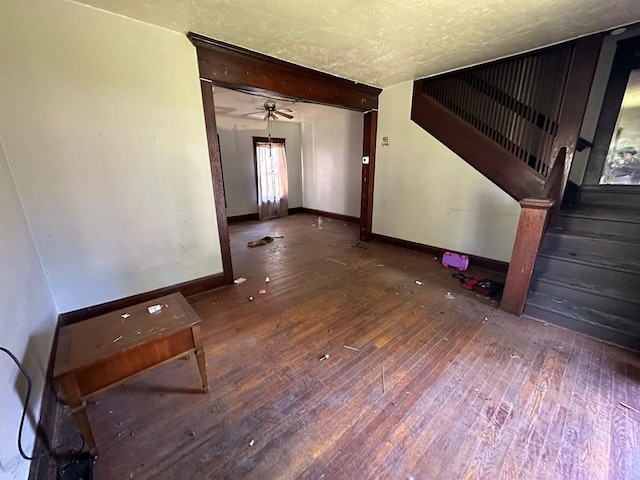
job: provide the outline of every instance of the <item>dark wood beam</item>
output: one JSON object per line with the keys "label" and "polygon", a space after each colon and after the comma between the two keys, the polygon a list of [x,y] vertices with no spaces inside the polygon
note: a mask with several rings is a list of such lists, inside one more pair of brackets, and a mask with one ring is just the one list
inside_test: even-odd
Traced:
{"label": "dark wood beam", "polygon": [[568,74],[559,122],[558,130],[554,140],[551,152],[551,158],[555,158],[563,147],[567,146],[563,177],[560,184],[557,188],[560,193],[560,198],[553,198],[560,205],[569,174],[577,144],[598,60],[604,34],[597,34],[580,39],[575,43],[572,61]]}
{"label": "dark wood beam", "polygon": [[377,111],[365,113],[364,118],[363,153],[363,158],[368,156],[368,164],[363,161],[362,168],[361,203],[360,224],[360,239],[364,241],[369,241],[372,237],[373,194],[374,190],[375,168],[376,142],[377,128]]}
{"label": "dark wood beam", "polygon": [[231,284],[234,280],[230,247],[228,228],[224,195],[224,186],[222,174],[222,166],[217,131],[214,100],[212,84],[204,79],[200,80],[207,136],[215,206],[220,244],[223,267],[224,284]]}
{"label": "dark wood beam", "polygon": [[200,75],[219,85],[239,89],[286,96],[301,101],[307,101],[361,111],[368,111],[377,108],[381,89],[317,71],[232,45],[190,32],[187,36],[197,49]]}

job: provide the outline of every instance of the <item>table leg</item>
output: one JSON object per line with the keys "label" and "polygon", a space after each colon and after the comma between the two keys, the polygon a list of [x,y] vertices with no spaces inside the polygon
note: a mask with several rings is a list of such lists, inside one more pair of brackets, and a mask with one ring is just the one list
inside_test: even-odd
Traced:
{"label": "table leg", "polygon": [[206,371],[206,361],[202,344],[200,326],[197,324],[192,326],[192,333],[194,345],[196,359],[198,366],[202,382],[204,392],[208,392],[208,381]]}
{"label": "table leg", "polygon": [[80,394],[74,374],[66,374],[61,379],[61,381],[67,404],[71,407],[73,416],[88,447],[92,455],[97,455],[97,447],[89,421],[86,408],[86,402],[84,402]]}

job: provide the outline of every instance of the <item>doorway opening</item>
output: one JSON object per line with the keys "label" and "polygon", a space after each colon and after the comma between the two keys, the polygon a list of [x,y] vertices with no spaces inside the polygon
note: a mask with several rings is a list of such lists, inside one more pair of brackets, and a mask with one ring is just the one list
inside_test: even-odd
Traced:
{"label": "doorway opening", "polygon": [[583,185],[600,186],[612,186],[617,189],[619,185],[636,186],[640,185],[640,159],[638,155],[640,148],[640,127],[638,127],[640,119],[640,36],[635,36],[618,42],[606,89],[584,178]]}
{"label": "doorway opening", "polygon": [[[213,89],[214,85],[266,96],[278,96],[299,102],[310,102],[321,105],[328,105],[360,112],[364,118],[361,129],[363,137],[358,163],[361,168],[361,191],[359,223],[359,236],[362,241],[372,239],[373,194],[375,167],[376,135],[378,98],[382,89],[317,71],[209,38],[189,31],[187,36],[196,48],[198,62],[214,194],[213,198],[215,206],[223,268],[224,283],[233,283],[233,273],[228,225],[224,200],[224,186],[222,181],[221,155],[218,149],[217,129]],[[264,108],[270,110],[265,103]]]}

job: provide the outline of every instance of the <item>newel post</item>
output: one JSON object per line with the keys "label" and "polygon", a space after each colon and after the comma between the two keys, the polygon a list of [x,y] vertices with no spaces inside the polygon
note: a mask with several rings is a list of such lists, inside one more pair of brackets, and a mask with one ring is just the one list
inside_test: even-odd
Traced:
{"label": "newel post", "polygon": [[526,198],[520,201],[521,211],[513,249],[501,302],[500,309],[509,313],[520,316],[523,311],[536,258],[551,210],[555,202],[550,199]]}

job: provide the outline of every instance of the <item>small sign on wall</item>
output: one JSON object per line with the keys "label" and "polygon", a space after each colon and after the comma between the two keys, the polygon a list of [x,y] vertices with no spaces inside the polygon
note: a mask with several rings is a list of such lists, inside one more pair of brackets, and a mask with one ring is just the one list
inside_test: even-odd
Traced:
{"label": "small sign on wall", "polygon": [[362,160],[362,164],[367,165],[369,164],[370,158],[369,156],[363,156]]}

